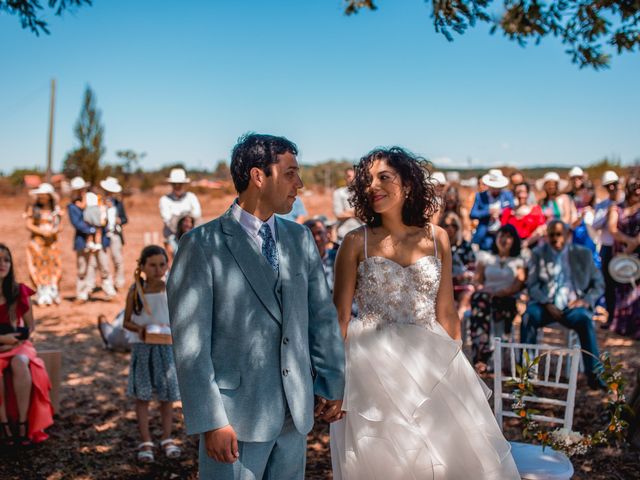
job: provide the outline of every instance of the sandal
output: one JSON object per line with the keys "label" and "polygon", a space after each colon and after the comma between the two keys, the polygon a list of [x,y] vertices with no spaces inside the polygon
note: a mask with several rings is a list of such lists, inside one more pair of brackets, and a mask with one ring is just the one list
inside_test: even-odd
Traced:
{"label": "sandal", "polygon": [[0,422],[0,445],[8,447],[13,447],[15,444],[15,440],[10,424],[7,422]]}
{"label": "sandal", "polygon": [[27,421],[23,422],[19,422],[17,425],[18,427],[17,434],[15,438],[15,444],[20,447],[29,447],[33,445],[32,441],[28,436],[28,422]]}
{"label": "sandal", "polygon": [[181,449],[177,446],[172,438],[168,438],[161,441],[160,444],[164,451],[167,458],[178,458],[181,454]]}
{"label": "sandal", "polygon": [[[143,442],[138,445],[137,450],[138,450],[137,455],[137,460],[142,463],[152,463],[155,459],[153,451],[154,443],[152,442]],[[147,447],[152,447],[149,449],[145,448]]]}

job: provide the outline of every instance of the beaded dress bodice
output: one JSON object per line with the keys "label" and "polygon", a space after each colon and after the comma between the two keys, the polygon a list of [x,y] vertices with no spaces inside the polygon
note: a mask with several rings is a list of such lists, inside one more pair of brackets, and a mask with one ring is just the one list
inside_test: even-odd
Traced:
{"label": "beaded dress bodice", "polygon": [[436,321],[435,305],[440,283],[441,263],[436,254],[422,257],[414,263],[405,267],[387,258],[378,256],[366,257],[358,266],[355,296],[359,309],[357,320],[362,321],[365,326],[381,329],[388,325],[399,324],[412,324],[431,328]]}

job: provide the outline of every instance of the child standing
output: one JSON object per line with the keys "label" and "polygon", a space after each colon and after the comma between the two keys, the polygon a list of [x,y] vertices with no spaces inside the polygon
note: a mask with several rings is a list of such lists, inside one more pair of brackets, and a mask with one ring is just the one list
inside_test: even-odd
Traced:
{"label": "child standing", "polygon": [[128,294],[123,325],[127,329],[137,333],[139,338],[132,347],[127,393],[136,399],[136,413],[142,441],[138,447],[137,459],[142,462],[154,462],[154,444],[151,439],[149,427],[149,403],[153,396],[159,401],[162,421],[162,436],[160,444],[167,458],[177,458],[182,453],[171,437],[173,417],[173,402],[180,400],[174,359],[169,334],[166,342],[162,342],[162,334],[147,334],[151,332],[169,331],[169,313],[164,278],[168,268],[167,254],[163,248],[155,245],[149,245],[142,250],[135,275],[135,282]]}

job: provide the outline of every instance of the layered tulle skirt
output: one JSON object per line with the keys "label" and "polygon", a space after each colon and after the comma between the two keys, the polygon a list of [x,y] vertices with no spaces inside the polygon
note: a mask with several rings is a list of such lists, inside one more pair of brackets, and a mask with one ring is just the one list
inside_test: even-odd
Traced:
{"label": "layered tulle skirt", "polygon": [[448,479],[520,479],[510,451],[510,445],[504,438],[489,406],[488,399],[491,393],[474,371],[461,350],[461,343],[450,338],[437,322],[430,328],[404,324],[389,325],[379,329],[356,320],[350,323],[346,346],[347,360],[344,408],[347,417],[331,425],[331,447],[334,478],[339,480]]}

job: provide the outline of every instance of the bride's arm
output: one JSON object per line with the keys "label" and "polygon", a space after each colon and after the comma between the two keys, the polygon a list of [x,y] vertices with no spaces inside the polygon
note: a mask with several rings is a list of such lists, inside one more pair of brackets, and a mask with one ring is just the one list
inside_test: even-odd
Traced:
{"label": "bride's arm", "polygon": [[436,314],[437,320],[444,328],[451,337],[456,340],[461,340],[461,323],[457,313],[454,301],[452,275],[452,256],[450,242],[447,234],[441,227],[435,227],[435,240],[437,243],[438,251],[441,261],[441,274],[440,285],[436,301]]}
{"label": "bride's arm", "polygon": [[363,236],[360,228],[347,234],[343,240],[338,252],[335,263],[333,300],[337,310],[339,323],[343,338],[346,338],[348,325],[351,318],[352,305],[355,289],[359,255],[363,248]]}

